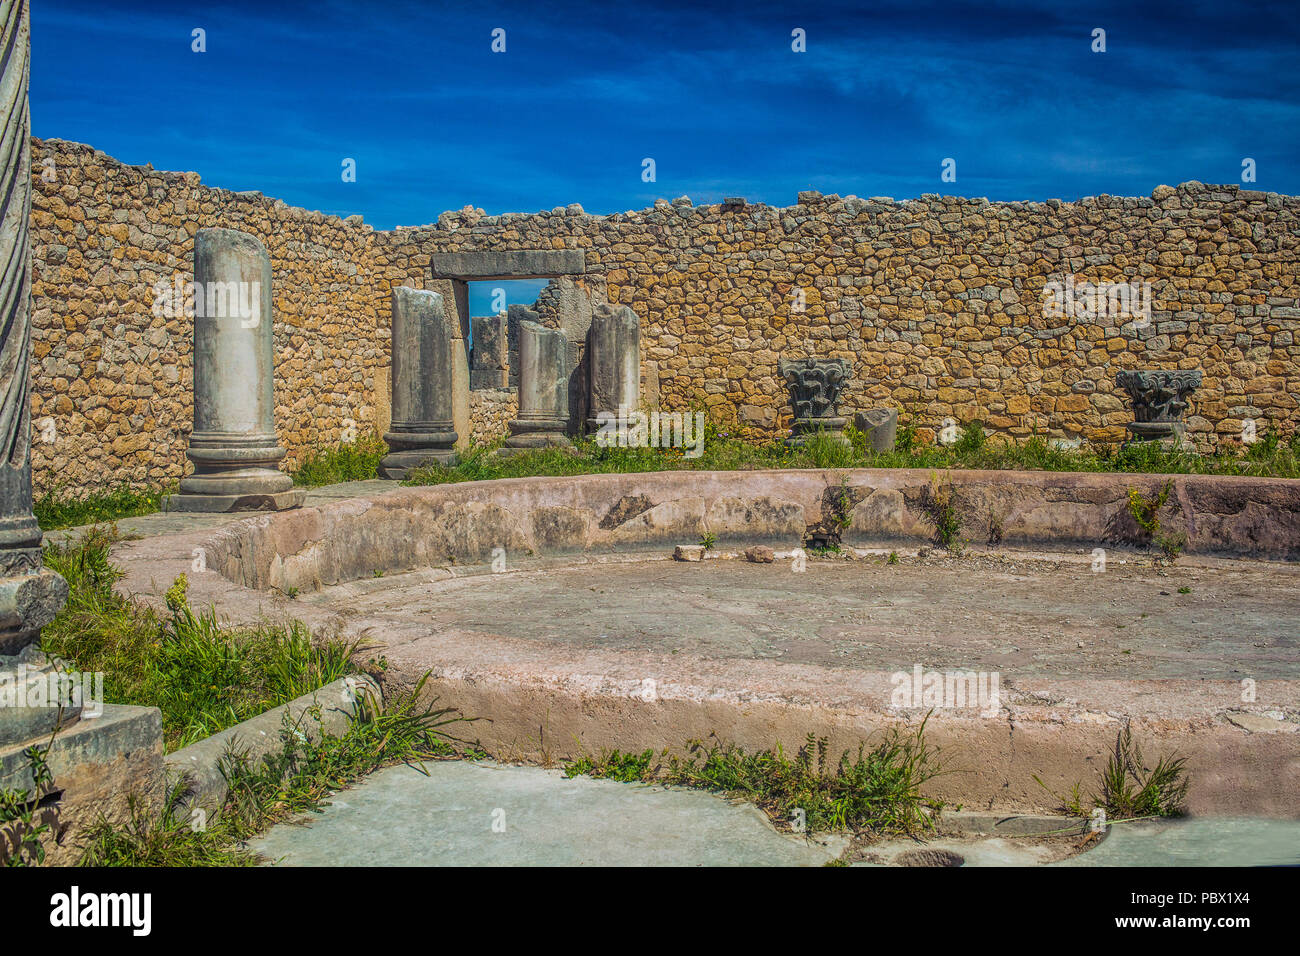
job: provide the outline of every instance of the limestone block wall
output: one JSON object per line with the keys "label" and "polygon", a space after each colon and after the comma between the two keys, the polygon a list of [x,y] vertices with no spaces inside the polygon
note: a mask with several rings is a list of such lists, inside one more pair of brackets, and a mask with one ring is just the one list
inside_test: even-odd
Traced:
{"label": "limestone block wall", "polygon": [[[1036,432],[1070,441],[1121,442],[1131,415],[1113,379],[1124,368],[1201,368],[1206,377],[1189,420],[1191,435],[1204,451],[1241,434],[1244,418],[1289,434],[1295,427],[1300,386],[1297,291],[1300,198],[1193,182],[1156,188],[1150,197],[1002,203],[931,195],[905,202],[801,193],[795,206],[693,205],[686,198],[612,216],[589,216],[575,205],[535,214],[445,213],[436,225],[402,232],[400,245],[428,253],[515,248],[584,249],[588,279],[603,281],[608,299],[631,306],[642,319],[643,396],[667,409],[703,404],[719,420],[733,419],[751,435],[777,435],[789,422],[788,396],[776,368],[780,356],[811,353],[850,360],[854,374],[844,402],[849,408],[894,404],[926,432],[950,417],[1022,438]],[[1044,286],[1071,276],[1079,283],[1150,283],[1150,321],[1136,328],[1131,316],[1053,319],[1044,314]],[[394,234],[375,234],[380,245],[394,243]]]}
{"label": "limestone block wall", "polygon": [[72,492],[102,490],[105,480],[145,487],[179,479],[186,465],[184,451],[192,423],[192,317],[155,313],[155,283],[192,282],[194,234],[202,227],[222,226],[249,231],[264,241],[272,260],[276,371],[276,427],[292,463],[314,444],[337,442],[350,423],[360,433],[374,424],[373,396],[375,368],[388,364],[387,271],[367,259],[370,229],[360,223],[294,208],[256,193],[242,194],[202,186],[194,173],[168,173],[121,164],[86,145],[34,139],[33,254],[33,364],[34,474],[37,494],[56,486]]}
{"label": "limestone block wall", "polygon": [[[37,495],[54,486],[80,494],[123,481],[140,488],[181,478],[192,411],[190,318],[154,312],[155,283],[191,280],[193,233],[207,225],[243,229],[260,237],[271,255],[274,285],[277,431],[291,465],[313,446],[386,425],[391,288],[399,284],[442,291],[449,308],[458,304],[452,281],[431,279],[432,254],[568,248],[585,254],[585,275],[556,283],[540,308],[558,304],[565,288],[632,307],[642,322],[643,401],[667,410],[699,406],[755,438],[779,435],[791,418],[778,358],[808,354],[844,357],[854,368],[845,407],[893,405],[926,433],[950,417],[1022,438],[1036,431],[1057,438],[1117,443],[1131,417],[1113,379],[1124,368],[1200,368],[1205,377],[1189,419],[1191,435],[1204,450],[1239,434],[1246,418],[1289,434],[1298,423],[1300,198],[1196,183],[1158,187],[1150,197],[1011,203],[934,196],[903,202],[801,193],[795,206],[693,205],[685,198],[611,216],[589,216],[576,204],[546,212],[489,216],[469,207],[421,227],[376,232],[362,222],[294,208],[275,199],[202,186],[197,175],[125,165],[87,145],[33,139],[33,468]],[[1079,282],[1151,283],[1151,322],[1137,329],[1128,317],[1048,318],[1044,311],[1044,285],[1071,275]],[[470,434],[493,438],[509,403],[478,398]]]}
{"label": "limestone block wall", "polygon": [[500,389],[472,389],[469,395],[470,423],[469,436],[471,443],[486,444],[506,435],[508,423],[516,416],[518,409],[518,388],[502,388]]}

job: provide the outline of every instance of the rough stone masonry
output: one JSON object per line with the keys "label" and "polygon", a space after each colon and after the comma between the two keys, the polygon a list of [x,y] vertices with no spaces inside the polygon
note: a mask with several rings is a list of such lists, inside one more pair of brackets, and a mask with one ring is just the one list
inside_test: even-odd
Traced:
{"label": "rough stone masonry", "polygon": [[[852,369],[843,408],[898,407],[902,421],[933,431],[948,417],[1020,438],[1030,435],[1119,444],[1132,417],[1114,377],[1126,368],[1200,369],[1204,380],[1186,417],[1189,439],[1204,451],[1241,435],[1245,419],[1288,435],[1296,427],[1300,382],[1297,289],[1300,198],[1192,182],[1136,198],[1101,196],[1073,202],[1000,202],[929,195],[907,202],[805,193],[790,207],[657,201],[652,209],[589,216],[577,204],[536,213],[489,216],[469,207],[425,226],[378,232],[360,221],[296,209],[272,198],[202,186],[197,175],[125,165],[86,145],[33,139],[33,468],[38,494],[56,485],[80,493],[120,480],[140,487],[180,478],[192,403],[191,323],[184,311],[155,309],[159,287],[190,280],[194,233],[218,225],[251,232],[268,246],[275,292],[276,430],[291,467],[309,449],[369,428],[386,429],[390,292],[397,285],[436,290],[459,312],[453,281],[434,277],[433,256],[475,266],[475,255],[567,249],[558,262],[581,261],[582,275],[565,276],[636,312],[642,331],[642,400],[663,411],[705,407],[713,419],[753,437],[781,438],[789,429],[790,406],[777,361],[807,355],[845,359]],[[1056,318],[1043,291],[1071,283],[1150,285],[1150,320],[1090,307]]]}

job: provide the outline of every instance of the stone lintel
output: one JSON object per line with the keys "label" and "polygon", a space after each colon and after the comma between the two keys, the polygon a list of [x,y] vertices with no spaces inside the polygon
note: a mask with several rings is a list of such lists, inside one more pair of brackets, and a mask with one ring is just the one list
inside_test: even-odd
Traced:
{"label": "stone lintel", "polygon": [[467,251],[431,254],[432,278],[466,280],[540,278],[582,274],[586,272],[585,251],[580,249],[542,249],[538,250],[516,250],[501,252],[479,252]]}

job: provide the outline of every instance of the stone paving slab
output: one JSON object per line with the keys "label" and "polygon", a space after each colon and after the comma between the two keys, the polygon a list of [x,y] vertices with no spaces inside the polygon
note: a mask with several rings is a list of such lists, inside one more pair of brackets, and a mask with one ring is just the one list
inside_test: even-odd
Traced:
{"label": "stone paving slab", "polygon": [[[153,514],[121,519],[114,523],[123,535],[147,537],[190,532],[219,527],[232,522],[255,516],[260,512],[210,513],[161,512]],[[311,507],[349,498],[375,495],[397,488],[400,482],[377,479],[339,483],[305,490],[304,507]],[[83,533],[90,525],[48,532],[45,539],[63,540]]]}
{"label": "stone paving slab", "polygon": [[309,816],[304,823],[280,824],[250,846],[280,865],[313,866],[671,866],[817,866],[838,857],[848,844],[844,837],[827,838],[825,843],[777,833],[759,809],[703,792],[581,778],[565,779],[561,771],[482,762],[446,761],[425,764],[428,775],[406,766],[380,770],[358,786],[337,795],[323,813]]}
{"label": "stone paving slab", "polygon": [[1143,866],[1166,867],[1211,866],[1300,866],[1300,821],[1289,820],[1212,818],[1193,818],[1180,820],[1140,822],[1112,826],[1106,838],[1095,849],[1055,864],[1062,866]]}
{"label": "stone paving slab", "polygon": [[[411,767],[388,768],[336,796],[322,813],[274,827],[250,846],[275,866],[807,866],[825,864],[847,850],[847,837],[825,834],[806,839],[776,832],[758,808],[700,791],[579,778],[565,779],[561,771],[484,762],[448,761],[425,764],[428,776]],[[1103,867],[1154,866],[1300,866],[1300,820],[1193,818],[1115,825],[1096,847],[1071,857],[1077,837],[1056,842],[995,836],[939,836],[926,841],[892,839],[866,847],[855,866],[942,866],[991,867],[1053,865]]]}

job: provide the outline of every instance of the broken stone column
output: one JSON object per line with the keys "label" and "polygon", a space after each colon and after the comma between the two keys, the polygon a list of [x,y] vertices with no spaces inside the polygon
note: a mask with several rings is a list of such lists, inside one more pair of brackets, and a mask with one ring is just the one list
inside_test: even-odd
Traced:
{"label": "broken stone column", "polygon": [[896,409],[888,408],[878,408],[857,412],[854,419],[855,428],[862,434],[868,447],[875,452],[885,452],[894,450],[897,436],[898,413]]}
{"label": "broken stone column", "polygon": [[187,452],[195,471],[180,482],[180,493],[163,500],[166,511],[217,512],[288,509],[300,506],[305,494],[292,489],[292,479],[278,468],[287,451],[277,443],[274,418],[274,347],[270,260],[262,241],[247,233],[224,228],[200,229],[194,239],[194,425]]}
{"label": "broken stone column", "polygon": [[472,360],[470,374],[470,388],[474,390],[504,388],[507,384],[507,336],[506,313],[495,315],[472,318]]}
{"label": "broken stone column", "polygon": [[[430,463],[453,464],[458,460],[454,448],[459,437],[455,425],[455,402],[457,342],[464,346],[458,323],[448,317],[442,294],[400,286],[392,291],[392,427],[383,437],[391,451],[379,464],[380,477],[402,480],[410,470]],[[469,382],[461,380],[467,392]]]}
{"label": "broken stone column", "polygon": [[568,420],[568,340],[562,331],[546,328],[536,323],[524,321],[519,325],[519,416],[508,425],[510,433],[499,453],[506,456],[542,447],[572,447],[565,433]]}
{"label": "broken stone column", "polygon": [[844,359],[822,359],[809,357],[793,360],[780,359],[778,370],[790,388],[794,420],[791,436],[787,440],[788,445],[795,447],[805,444],[810,436],[823,430],[834,440],[847,445],[851,444],[843,432],[847,420],[839,415],[839,398],[848,381],[849,367]]}
{"label": "broken stone column", "polygon": [[510,304],[507,309],[507,356],[508,376],[507,383],[509,387],[519,387],[519,355],[520,325],[524,322],[539,323],[540,317],[538,313],[524,305]]}
{"label": "broken stone column", "polygon": [[595,307],[587,337],[586,351],[588,391],[586,428],[591,435],[599,429],[598,417],[603,411],[617,418],[621,409],[631,412],[640,411],[640,351],[639,320],[634,311],[628,306],[601,304]]}

